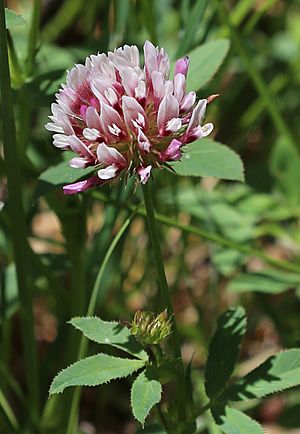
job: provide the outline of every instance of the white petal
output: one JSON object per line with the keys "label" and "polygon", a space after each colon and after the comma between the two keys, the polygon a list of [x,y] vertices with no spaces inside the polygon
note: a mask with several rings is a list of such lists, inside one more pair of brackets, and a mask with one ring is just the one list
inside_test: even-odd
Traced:
{"label": "white petal", "polygon": [[96,141],[99,136],[100,135],[98,130],[94,128],[85,128],[83,131],[83,135],[87,140]]}
{"label": "white petal", "polygon": [[87,162],[85,158],[78,157],[74,157],[76,158],[72,158],[69,163],[70,167],[77,168],[85,168],[87,163]]}
{"label": "white petal", "polygon": [[207,136],[212,132],[213,128],[213,124],[212,123],[208,123],[203,126],[202,127],[202,137],[206,137]]}
{"label": "white petal", "polygon": [[53,137],[53,145],[58,148],[69,148],[70,146],[68,141],[69,137],[62,134],[54,134]]}
{"label": "white petal", "polygon": [[98,174],[99,178],[105,180],[113,178],[116,174],[118,169],[115,165],[110,165],[103,169],[98,170]]}

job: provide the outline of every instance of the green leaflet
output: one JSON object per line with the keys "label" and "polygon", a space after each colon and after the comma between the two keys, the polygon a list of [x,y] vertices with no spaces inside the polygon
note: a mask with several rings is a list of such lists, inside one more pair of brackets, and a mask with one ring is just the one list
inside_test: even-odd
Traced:
{"label": "green leaflet", "polygon": [[238,307],[227,310],[218,320],[217,329],[211,341],[209,348],[209,353],[206,367],[205,378],[205,387],[207,396],[211,399],[217,396],[222,390],[229,379],[233,371],[239,354],[239,350],[242,339],[246,329],[246,317],[244,309],[242,307]]}
{"label": "green leaflet", "polygon": [[83,359],[73,364],[59,373],[54,379],[51,385],[49,394],[61,393],[66,388],[72,386],[94,386],[102,384],[114,379],[128,376],[144,366],[144,361],[135,359],[130,359],[114,357],[106,354],[99,354]]}
{"label": "green leaflet", "polygon": [[278,294],[286,291],[291,288],[296,288],[300,286],[300,278],[299,274],[282,272],[278,270],[266,269],[256,273],[239,274],[231,279],[227,286],[228,290],[236,293],[249,292],[258,292],[274,294]]}
{"label": "green leaflet", "polygon": [[148,360],[148,356],[139,343],[134,338],[127,327],[115,322],[107,322],[95,317],[76,317],[71,320],[70,323],[79,330],[89,339],[101,344],[105,344],[113,346],[123,350],[132,355],[143,360]]}
{"label": "green leaflet", "polygon": [[26,24],[26,22],[21,15],[19,15],[15,12],[12,10],[6,8],[5,11],[6,28],[8,29],[22,25]]}
{"label": "green leaflet", "polygon": [[248,416],[236,409],[226,406],[217,406],[213,407],[211,411],[215,422],[222,431],[226,434],[263,434],[262,427],[255,421]]}
{"label": "green leaflet", "polygon": [[190,66],[187,78],[187,91],[198,90],[205,86],[213,77],[221,65],[229,49],[230,45],[229,41],[226,39],[219,39],[221,40],[211,41],[200,46],[188,53],[190,60]]}
{"label": "green leaflet", "polygon": [[[91,174],[96,170],[94,166],[83,169],[77,169],[70,167],[68,161],[63,161],[57,165],[49,168],[45,171],[39,176],[37,185],[34,194],[34,198],[35,200],[44,195],[50,192],[60,186],[75,182]],[[74,153],[67,153],[65,155],[74,156]]]}
{"label": "green leaflet", "polygon": [[144,424],[145,420],[153,406],[158,403],[161,399],[162,388],[160,382],[154,379],[149,370],[144,370],[146,371],[141,372],[134,382],[132,386],[131,393],[131,404],[134,416],[142,424]]}
{"label": "green leaflet", "polygon": [[290,350],[283,351],[269,358],[255,369],[242,378],[227,390],[223,396],[227,401],[238,401],[264,397],[273,393],[279,392],[292,387],[300,385],[300,349],[292,349]]}
{"label": "green leaflet", "polygon": [[223,179],[239,181],[244,181],[244,173],[242,161],[238,155],[232,150],[226,146],[207,138],[203,138],[189,144],[183,148],[184,152],[181,160],[173,163],[171,165],[178,175],[185,176],[195,176],[200,177],[207,176],[211,176]]}

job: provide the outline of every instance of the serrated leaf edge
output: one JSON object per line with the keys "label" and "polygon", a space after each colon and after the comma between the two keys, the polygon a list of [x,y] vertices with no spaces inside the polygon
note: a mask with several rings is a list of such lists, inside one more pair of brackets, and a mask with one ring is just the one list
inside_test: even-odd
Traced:
{"label": "serrated leaf edge", "polygon": [[70,368],[83,360],[89,359],[92,358],[97,355],[104,355],[108,356],[112,359],[124,360],[132,362],[144,362],[143,360],[139,359],[132,359],[117,357],[111,356],[107,354],[103,353],[99,353],[92,356],[86,357],[71,364],[59,371],[52,381],[50,386],[49,389],[49,395],[59,394],[63,392],[67,387],[79,387],[83,386],[90,387],[96,387],[102,384],[106,384],[113,380],[115,380],[121,378],[126,378],[126,377],[131,375],[135,372],[142,368],[143,368],[144,364],[143,364],[135,369],[130,374],[117,376],[110,380],[102,382],[98,384],[92,385],[86,384],[70,386],[66,386],[61,390],[58,392],[52,392],[51,390],[53,386],[54,382],[59,375]]}
{"label": "serrated leaf edge", "polygon": [[135,379],[132,384],[130,396],[130,403],[133,415],[136,420],[141,423],[143,428],[144,428],[144,424],[146,419],[153,407],[161,401],[162,397],[162,393],[163,391],[161,383],[157,380],[153,379],[153,380],[158,382],[160,386],[160,399],[156,402],[153,405],[150,409],[148,413],[144,418],[143,420],[139,419],[135,413],[134,408],[132,401],[132,393],[133,387],[139,376],[146,372],[146,370],[144,370],[140,372],[140,373]]}
{"label": "serrated leaf edge", "polygon": [[[103,323],[116,325],[120,325],[120,323],[116,321],[107,321],[103,320],[97,316],[86,316],[82,317],[78,316],[74,317],[66,323],[73,325],[72,326],[77,330],[78,330],[83,333],[84,336],[91,341],[94,342],[99,343],[97,344],[102,345],[97,341],[91,338],[86,336],[83,332],[80,327],[73,323],[73,320],[80,319],[96,319],[102,321]],[[145,350],[144,351],[141,345],[141,350],[143,350],[145,354],[145,357],[135,355],[127,351],[123,348],[120,348],[117,343],[113,344],[108,342],[109,343],[103,343],[103,345],[108,345],[118,348],[125,352],[134,356],[137,360],[148,361],[149,357]],[[136,341],[137,345],[138,344],[140,342]],[[134,336],[131,337],[135,340]]]}

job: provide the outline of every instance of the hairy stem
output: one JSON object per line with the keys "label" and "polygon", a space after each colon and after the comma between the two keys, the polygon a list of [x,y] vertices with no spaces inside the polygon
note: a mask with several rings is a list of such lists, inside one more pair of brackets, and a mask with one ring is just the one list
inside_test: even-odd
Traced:
{"label": "hairy stem", "polygon": [[185,400],[185,392],[184,369],[181,352],[179,337],[169,289],[166,277],[159,238],[159,234],[154,213],[153,201],[149,183],[148,183],[143,186],[143,193],[147,219],[148,225],[149,235],[156,267],[160,293],[163,303],[172,319],[172,325],[173,353],[175,358],[180,364],[180,377],[178,382],[179,386],[179,395],[182,401],[181,402],[178,409],[178,414],[185,418],[185,410],[184,406]]}

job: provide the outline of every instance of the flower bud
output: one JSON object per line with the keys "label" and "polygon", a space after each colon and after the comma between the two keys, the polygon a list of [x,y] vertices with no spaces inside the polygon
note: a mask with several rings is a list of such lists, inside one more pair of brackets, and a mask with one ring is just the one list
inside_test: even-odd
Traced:
{"label": "flower bud", "polygon": [[131,330],[132,335],[136,337],[140,342],[146,345],[154,345],[158,344],[163,341],[166,337],[170,335],[172,331],[172,326],[171,319],[168,315],[167,311],[165,310],[155,317],[155,313],[144,311],[137,311],[134,317],[132,325]]}

